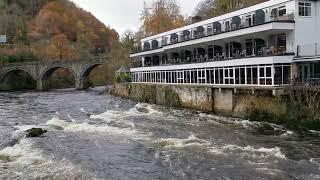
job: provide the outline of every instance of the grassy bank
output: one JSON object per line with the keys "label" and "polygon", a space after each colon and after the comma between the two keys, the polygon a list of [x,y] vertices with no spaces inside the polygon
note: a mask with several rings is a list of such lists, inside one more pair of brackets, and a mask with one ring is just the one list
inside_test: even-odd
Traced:
{"label": "grassy bank", "polygon": [[307,129],[320,131],[320,103],[319,90],[311,88],[305,88],[303,89],[289,89],[284,96],[268,98],[265,97],[261,98],[256,98],[255,102],[250,101],[250,97],[247,102],[251,103],[250,111],[248,110],[246,118],[255,121],[265,122],[269,122],[283,125],[290,129],[297,130],[305,130]]}

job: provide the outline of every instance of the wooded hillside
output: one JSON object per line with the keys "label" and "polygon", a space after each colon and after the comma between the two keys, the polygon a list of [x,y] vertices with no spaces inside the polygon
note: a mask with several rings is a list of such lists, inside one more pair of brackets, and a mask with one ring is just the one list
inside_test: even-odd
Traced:
{"label": "wooded hillside", "polygon": [[95,79],[99,84],[107,82],[112,82],[114,73],[122,65],[129,65],[129,56],[126,48],[123,48],[120,42],[118,33],[113,29],[107,27],[90,13],[78,7],[69,0],[0,0],[0,34],[6,34],[8,41],[6,45],[0,45],[0,64],[6,62],[35,61],[33,60],[45,61],[60,60],[64,61],[77,59],[79,58],[84,59],[95,56],[107,56],[109,64],[99,68],[92,73]]}
{"label": "wooded hillside", "polygon": [[93,15],[77,7],[71,2],[64,0],[2,0],[1,7],[0,34],[7,34],[8,38],[8,43],[12,47],[3,49],[1,54],[17,54],[25,52],[31,54],[36,58],[40,60],[50,60],[54,59],[65,60],[81,57],[86,57],[94,55],[106,54],[110,52],[113,44],[118,42],[118,35],[116,31],[108,28],[94,17]]}

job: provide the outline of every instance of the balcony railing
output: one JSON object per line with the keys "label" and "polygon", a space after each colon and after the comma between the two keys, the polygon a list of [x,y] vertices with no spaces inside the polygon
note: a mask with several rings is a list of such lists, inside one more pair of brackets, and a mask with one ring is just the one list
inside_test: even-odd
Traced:
{"label": "balcony railing", "polygon": [[315,86],[320,87],[320,76],[314,76],[316,77],[305,78],[307,77],[301,78],[291,79],[291,84],[294,86],[308,86],[313,87]]}
{"label": "balcony railing", "polygon": [[[222,61],[238,59],[242,59],[260,57],[281,56],[295,55],[295,53],[286,51],[285,48],[281,47],[277,48],[271,47],[262,47],[262,48],[258,50],[255,54],[249,54],[246,49],[245,49],[241,51],[237,51],[231,56],[227,56],[225,52],[219,53],[218,53],[210,59],[207,54],[203,56],[204,55],[201,55],[197,57],[189,57],[191,56],[181,59],[183,58],[174,58],[170,60],[165,60],[164,62],[160,63],[156,63],[152,61],[148,60],[145,61],[144,66],[145,67],[159,66],[176,65],[189,64],[200,63],[218,61]],[[133,67],[142,67],[142,65],[141,61],[135,61],[135,63],[133,63]]]}
{"label": "balcony railing", "polygon": [[293,11],[290,11],[283,15],[282,16],[274,15],[267,16],[262,20],[254,22],[244,21],[240,22],[240,24],[232,23],[228,26],[224,25],[224,29],[222,29],[222,25],[219,21],[221,27],[217,28],[213,28],[209,30],[205,31],[198,32],[194,34],[187,35],[187,36],[183,34],[177,35],[182,32],[180,32],[174,33],[176,37],[169,39],[172,41],[168,42],[162,42],[158,47],[154,48],[149,48],[145,49],[141,47],[139,47],[135,48],[134,53],[144,52],[159,49],[166,46],[194,40],[225,33],[238,30],[257,26],[269,23],[275,22],[294,23],[294,15]]}

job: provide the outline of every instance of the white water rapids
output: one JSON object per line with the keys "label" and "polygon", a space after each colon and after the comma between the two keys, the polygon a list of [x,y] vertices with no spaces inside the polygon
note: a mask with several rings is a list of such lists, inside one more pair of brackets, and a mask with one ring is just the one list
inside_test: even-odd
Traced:
{"label": "white water rapids", "polygon": [[[266,123],[252,122],[246,120],[223,117],[187,110],[175,109],[135,102],[105,95],[99,95],[98,90],[78,91],[59,91],[41,92],[0,93],[0,179],[157,179],[211,179],[215,180],[296,179],[320,179],[320,133],[316,131],[311,131],[307,134],[300,134],[274,124],[267,124],[271,129],[264,130]],[[49,131],[40,138],[25,138],[25,131],[34,127],[39,127]]]}

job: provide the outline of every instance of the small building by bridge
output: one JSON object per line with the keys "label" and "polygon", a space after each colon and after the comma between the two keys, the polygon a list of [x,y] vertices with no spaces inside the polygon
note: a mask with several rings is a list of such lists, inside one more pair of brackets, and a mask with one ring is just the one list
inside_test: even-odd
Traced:
{"label": "small building by bridge", "polygon": [[61,61],[49,61],[45,62],[39,61],[31,62],[11,63],[5,64],[0,67],[0,84],[10,73],[19,71],[24,72],[34,79],[37,83],[37,89],[42,91],[50,89],[49,80],[54,71],[60,68],[69,70],[73,75],[75,79],[75,88],[80,90],[82,89],[86,89],[90,87],[89,76],[91,71],[97,67],[97,66],[102,65],[107,63],[106,58],[103,57],[99,58],[85,60]]}

